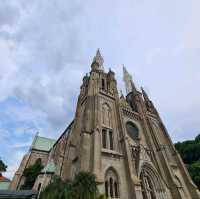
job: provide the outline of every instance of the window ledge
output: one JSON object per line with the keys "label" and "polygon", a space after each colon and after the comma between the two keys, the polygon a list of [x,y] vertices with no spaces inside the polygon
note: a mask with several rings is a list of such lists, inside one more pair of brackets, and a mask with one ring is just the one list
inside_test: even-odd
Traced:
{"label": "window ledge", "polygon": [[107,149],[101,149],[101,152],[107,154],[120,157],[123,157],[123,155],[116,151],[111,150]]}

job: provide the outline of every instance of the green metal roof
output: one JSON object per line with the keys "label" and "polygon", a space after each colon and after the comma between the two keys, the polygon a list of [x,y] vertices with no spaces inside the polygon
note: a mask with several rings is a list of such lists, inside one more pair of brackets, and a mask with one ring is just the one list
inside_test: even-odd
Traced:
{"label": "green metal roof", "polygon": [[2,182],[4,181],[0,182],[0,190],[8,190],[9,188],[10,182]]}
{"label": "green metal roof", "polygon": [[55,161],[51,160],[49,162],[41,172],[42,173],[54,173],[56,171],[56,167],[54,162]]}
{"label": "green metal roof", "polygon": [[56,140],[48,138],[37,136],[36,136],[32,144],[32,149],[35,149],[45,151],[49,151],[53,146],[56,141]]}

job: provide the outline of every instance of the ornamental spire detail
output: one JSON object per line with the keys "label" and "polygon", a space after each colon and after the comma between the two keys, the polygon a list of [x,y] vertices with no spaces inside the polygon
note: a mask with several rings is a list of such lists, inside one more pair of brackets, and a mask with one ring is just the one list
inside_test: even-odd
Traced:
{"label": "ornamental spire detail", "polygon": [[135,90],[135,86],[133,82],[132,77],[128,72],[124,65],[123,66],[123,79],[125,83],[126,93],[127,94],[128,94],[133,91],[134,88]]}
{"label": "ornamental spire detail", "polygon": [[143,88],[142,86],[141,88],[144,99],[147,103],[148,100],[149,102],[150,100],[146,92]]}
{"label": "ornamental spire detail", "polygon": [[101,55],[99,48],[98,47],[96,54],[93,59],[93,63],[97,63],[98,64],[98,68],[101,70],[103,70],[103,66],[104,60],[102,56]]}

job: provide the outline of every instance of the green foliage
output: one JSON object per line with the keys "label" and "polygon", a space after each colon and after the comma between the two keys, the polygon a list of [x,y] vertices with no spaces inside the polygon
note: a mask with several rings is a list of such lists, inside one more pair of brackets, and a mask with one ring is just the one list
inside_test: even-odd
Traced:
{"label": "green foliage", "polygon": [[196,144],[197,143],[200,143],[200,133],[195,139]]}
{"label": "green foliage", "polygon": [[92,174],[88,172],[81,172],[77,175],[76,175],[73,183],[76,194],[76,198],[79,199],[95,199],[97,195],[97,185],[95,181],[95,176]]}
{"label": "green foliage", "polygon": [[43,168],[41,161],[41,159],[37,159],[35,163],[24,170],[23,176],[25,177],[25,181],[23,185],[22,184],[21,189],[26,190],[32,189],[33,186],[37,177]]}
{"label": "green foliage", "polygon": [[7,168],[7,164],[6,166],[5,164],[0,158],[0,173],[3,172],[5,172]]}
{"label": "green foliage", "polygon": [[99,199],[107,199],[105,195],[101,194],[103,195],[101,195],[98,197],[96,198]]}
{"label": "green foliage", "polygon": [[200,161],[198,161],[190,165],[188,165],[188,170],[193,180],[200,190]]}
{"label": "green foliage", "polygon": [[180,154],[184,162],[187,166],[189,172],[193,180],[200,190],[200,134],[194,139],[196,140],[190,140],[182,142],[179,142],[175,144],[175,146],[177,150]]}
{"label": "green foliage", "polygon": [[73,181],[63,181],[58,177],[54,177],[51,183],[41,192],[40,199],[89,199],[107,199],[102,195],[97,198],[98,192],[98,190],[94,175],[88,172],[80,172],[80,173],[76,175]]}
{"label": "green foliage", "polygon": [[181,143],[179,142],[175,144],[176,149],[177,149],[181,156],[185,164],[191,164],[197,161],[200,161],[200,138],[196,137],[196,139],[194,140],[189,141],[185,141]]}
{"label": "green foliage", "polygon": [[71,182],[69,181],[62,181],[60,177],[55,176],[52,180],[52,182],[46,187],[44,191],[41,192],[40,199],[65,199],[65,198],[69,199],[73,199],[73,187]]}

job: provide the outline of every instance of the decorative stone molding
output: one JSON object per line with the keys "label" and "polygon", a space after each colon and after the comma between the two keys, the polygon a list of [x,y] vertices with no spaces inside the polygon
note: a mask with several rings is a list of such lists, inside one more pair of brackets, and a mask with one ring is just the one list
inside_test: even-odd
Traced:
{"label": "decorative stone molding", "polygon": [[128,117],[132,119],[139,120],[141,120],[141,118],[139,114],[135,112],[128,109],[122,108],[123,114]]}

